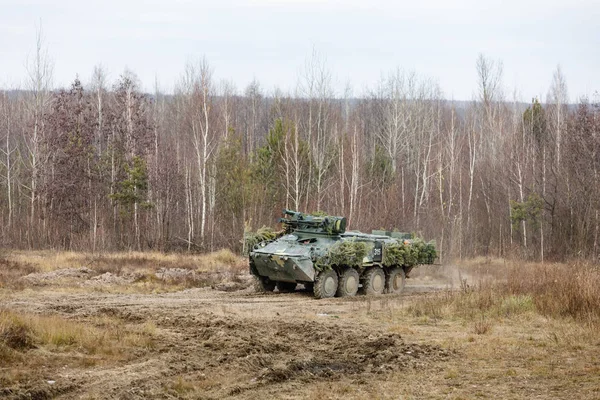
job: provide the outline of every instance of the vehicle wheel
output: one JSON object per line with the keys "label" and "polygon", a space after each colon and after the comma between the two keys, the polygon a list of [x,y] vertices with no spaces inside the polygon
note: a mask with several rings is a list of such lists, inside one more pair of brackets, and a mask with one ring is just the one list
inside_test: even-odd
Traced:
{"label": "vehicle wheel", "polygon": [[270,280],[269,278],[265,277],[255,276],[254,274],[254,284],[255,292],[262,293],[268,292],[272,292],[275,288],[275,282]]}
{"label": "vehicle wheel", "polygon": [[336,294],[336,296],[341,297],[353,296],[357,293],[359,286],[359,275],[357,271],[353,268],[349,268],[345,270],[340,276]]}
{"label": "vehicle wheel", "polygon": [[316,278],[314,285],[313,291],[315,298],[320,299],[325,298],[329,298],[333,297],[336,293],[338,286],[338,277],[335,271],[330,269],[325,271],[320,272]]}
{"label": "vehicle wheel", "polygon": [[405,271],[401,268],[392,268],[386,277],[386,289],[387,293],[395,294],[400,293],[403,291],[405,284]]}
{"label": "vehicle wheel", "polygon": [[294,282],[288,282],[278,281],[276,284],[277,288],[281,293],[285,293],[294,292],[296,288],[297,284]]}
{"label": "vehicle wheel", "polygon": [[362,279],[363,291],[368,295],[378,295],[384,292],[386,280],[384,271],[379,267],[372,267],[363,274]]}

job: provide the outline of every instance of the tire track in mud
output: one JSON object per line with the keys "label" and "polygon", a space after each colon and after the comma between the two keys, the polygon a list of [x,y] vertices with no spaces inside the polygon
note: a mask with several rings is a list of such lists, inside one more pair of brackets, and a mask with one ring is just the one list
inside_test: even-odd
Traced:
{"label": "tire track in mud", "polygon": [[453,356],[453,352],[436,346],[406,343],[400,335],[362,327],[347,326],[341,323],[327,323],[311,321],[292,322],[288,321],[266,320],[219,316],[209,312],[191,317],[156,321],[158,325],[176,334],[176,343],[170,343],[174,347],[195,349],[192,358],[202,361],[197,366],[204,374],[228,376],[228,372],[235,371],[239,378],[213,394],[217,397],[240,394],[272,385],[283,385],[293,382],[307,383],[316,380],[335,380],[348,376],[361,379],[368,375],[379,374],[411,368],[415,369],[424,368],[434,363],[446,360]]}
{"label": "tire track in mud", "polygon": [[[395,301],[400,302],[425,294],[419,291],[397,296],[366,297],[362,296],[346,299],[314,300],[310,293],[300,291],[290,294],[258,294],[246,292],[221,292],[209,289],[190,289],[179,292],[163,294],[57,293],[37,293],[30,298],[17,296],[9,300],[7,306],[43,314],[58,314],[81,321],[104,315],[120,319],[131,326],[148,322],[156,324],[155,347],[142,352],[124,365],[100,366],[82,370],[70,369],[61,375],[63,391],[57,397],[68,399],[80,398],[93,394],[93,398],[181,398],[172,387],[179,380],[193,382],[196,389],[200,388],[203,398],[222,398],[226,396],[251,397],[289,386],[348,378],[361,382],[399,370],[428,368],[434,363],[444,362],[454,356],[454,352],[435,346],[410,343],[397,334],[386,332],[377,323],[357,326],[356,321],[348,319],[362,303]],[[313,317],[320,312],[338,315],[339,319]]]}

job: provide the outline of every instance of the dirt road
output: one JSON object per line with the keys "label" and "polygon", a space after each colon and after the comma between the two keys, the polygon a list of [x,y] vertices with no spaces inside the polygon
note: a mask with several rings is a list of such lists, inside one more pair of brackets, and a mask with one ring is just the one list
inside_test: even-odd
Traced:
{"label": "dirt road", "polygon": [[316,300],[300,286],[296,293],[259,295],[248,289],[235,292],[227,292],[210,289],[188,289],[180,292],[161,294],[115,294],[99,292],[73,293],[48,290],[18,292],[5,301],[4,307],[17,311],[39,314],[56,314],[79,321],[87,321],[105,315],[118,318],[128,325],[151,323],[156,326],[154,347],[139,351],[130,361],[117,366],[78,368],[66,366],[59,370],[41,370],[38,377],[32,377],[30,386],[8,392],[13,397],[27,396],[69,398],[221,398],[225,397],[250,398],[267,398],[337,397],[334,391],[328,393],[327,384],[336,383],[338,390],[348,390],[347,397],[365,395],[378,382],[385,382],[392,374],[404,371],[424,371],[439,368],[439,364],[456,356],[454,351],[434,344],[420,343],[399,333],[398,327],[401,322],[393,319],[393,311],[425,293],[443,287],[446,283],[441,281],[425,282],[414,281],[406,287],[406,295],[375,298],[357,297],[349,299]]}
{"label": "dirt road", "polygon": [[[50,316],[56,320],[43,320],[52,326],[73,321],[69,335],[55,335],[58,339],[46,340],[43,346],[14,350],[21,355],[7,364],[0,350],[0,399],[215,399],[226,398],[249,399],[359,399],[443,399],[488,398],[519,399],[600,398],[600,361],[597,356],[600,345],[596,335],[573,321],[549,319],[535,312],[528,298],[490,299],[473,291],[478,279],[493,270],[501,276],[501,269],[484,266],[468,270],[477,272],[477,279],[446,266],[442,269],[421,269],[408,281],[404,294],[317,300],[300,286],[294,294],[256,294],[248,287],[249,275],[232,275],[231,281],[205,288],[174,289],[169,293],[153,293],[158,284],[143,292],[116,279],[101,279],[102,285],[89,285],[90,277],[56,272],[33,281],[37,285],[3,292],[1,309],[19,315]],[[495,308],[481,311],[488,301],[495,301]],[[91,330],[82,332],[80,326]]]}

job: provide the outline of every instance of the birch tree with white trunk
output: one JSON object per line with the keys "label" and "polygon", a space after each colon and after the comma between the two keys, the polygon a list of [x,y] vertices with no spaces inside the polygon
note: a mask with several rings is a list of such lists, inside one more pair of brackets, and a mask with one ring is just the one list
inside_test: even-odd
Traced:
{"label": "birch tree with white trunk", "polygon": [[31,171],[31,178],[27,188],[30,194],[30,230],[35,229],[36,209],[36,203],[38,200],[41,170],[43,167],[45,155],[43,151],[42,145],[44,133],[44,116],[48,110],[51,98],[50,91],[52,86],[53,72],[53,63],[49,57],[47,48],[44,41],[43,29],[39,26],[36,31],[35,49],[33,55],[28,58],[26,66],[27,72],[27,87],[31,97],[27,104],[27,108],[31,125],[27,132],[27,146],[29,166]]}

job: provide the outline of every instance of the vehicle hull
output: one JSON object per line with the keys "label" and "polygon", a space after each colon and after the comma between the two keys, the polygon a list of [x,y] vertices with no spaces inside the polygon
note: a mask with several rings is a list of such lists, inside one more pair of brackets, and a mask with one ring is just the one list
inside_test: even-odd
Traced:
{"label": "vehicle hull", "polygon": [[302,256],[293,256],[282,254],[271,254],[260,252],[255,252],[253,256],[253,265],[257,275],[266,277],[273,281],[294,282],[313,282],[315,278],[316,274],[313,264],[310,258]]}
{"label": "vehicle hull", "polygon": [[276,286],[282,292],[290,291],[290,284],[301,283],[312,289],[316,298],[324,298],[334,296],[354,296],[360,287],[366,293],[398,293],[404,285],[404,280],[415,265],[432,262],[436,255],[433,244],[425,244],[422,240],[410,239],[410,235],[396,232],[376,231],[370,234],[354,231],[345,231],[346,221],[344,217],[316,216],[285,210],[284,213],[290,218],[280,219],[285,228],[278,234],[249,246],[249,260],[250,272],[255,278],[257,290],[262,292],[273,291]]}

